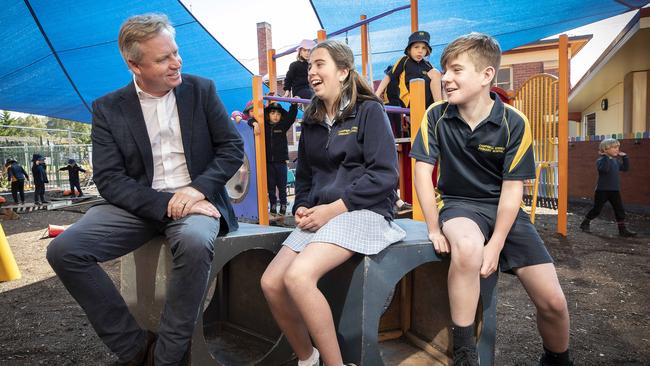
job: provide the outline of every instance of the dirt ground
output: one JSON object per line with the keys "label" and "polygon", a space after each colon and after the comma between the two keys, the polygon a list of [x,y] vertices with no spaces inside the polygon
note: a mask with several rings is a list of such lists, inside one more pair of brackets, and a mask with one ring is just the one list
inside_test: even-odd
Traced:
{"label": "dirt ground", "polygon": [[[571,317],[571,348],[577,365],[650,365],[650,313],[646,307],[650,300],[648,284],[650,276],[650,217],[629,214],[630,228],[639,232],[639,237],[630,239],[620,239],[616,234],[611,212],[607,210],[601,218],[592,222],[594,234],[586,234],[579,231],[577,226],[588,207],[584,205],[571,205],[569,219],[569,235],[565,238],[555,234],[556,215],[538,215],[537,226],[556,262],[558,275],[568,300]],[[21,215],[21,219],[1,222],[22,274],[21,280],[0,283],[0,365],[106,365],[115,360],[93,331],[81,309],[69,295],[46,262],[45,251],[50,239],[41,239],[48,224],[64,225],[73,224],[82,214],[78,212],[54,211],[37,211]],[[498,289],[498,323],[496,353],[496,365],[535,365],[541,351],[541,342],[536,330],[534,309],[515,277],[501,274]],[[119,261],[114,261],[104,266],[114,280],[119,283]]]}

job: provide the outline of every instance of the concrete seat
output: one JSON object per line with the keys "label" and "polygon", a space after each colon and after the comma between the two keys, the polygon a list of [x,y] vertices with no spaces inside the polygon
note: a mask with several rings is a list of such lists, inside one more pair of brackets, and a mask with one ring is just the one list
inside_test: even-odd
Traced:
{"label": "concrete seat", "polygon": [[[262,294],[259,282],[262,273],[292,229],[246,224],[239,224],[241,229],[215,241],[215,256],[210,277],[210,285],[205,297],[205,310],[200,316],[193,338],[192,360],[194,365],[281,365],[292,359],[292,351],[274,323]],[[438,347],[442,355],[448,352],[448,302],[446,298],[446,267],[449,261],[436,255],[428,238],[425,224],[408,219],[395,220],[407,233],[407,237],[374,256],[357,255],[324,277],[318,284],[331,305],[342,353],[346,362],[369,366],[383,365],[379,340],[380,319],[389,307],[397,284],[410,272],[428,265],[442,269],[436,282],[425,276],[423,288],[443,290],[435,295],[443,306],[436,308],[430,302],[431,296],[420,296],[421,290],[410,295],[420,300],[417,307],[427,313],[427,318],[437,318],[444,335],[433,342],[445,343]],[[164,288],[172,257],[167,248],[161,249],[163,238],[145,245],[122,260],[122,292],[134,315],[144,328],[156,329],[164,299]],[[481,296],[478,347],[482,365],[493,365],[496,324],[496,286],[497,275],[481,282]],[[408,316],[416,332],[427,333],[417,326],[429,323]],[[208,338],[230,332],[238,335],[210,343]],[[252,345],[247,345],[252,339],[262,340]],[[447,363],[443,356],[440,363]]]}

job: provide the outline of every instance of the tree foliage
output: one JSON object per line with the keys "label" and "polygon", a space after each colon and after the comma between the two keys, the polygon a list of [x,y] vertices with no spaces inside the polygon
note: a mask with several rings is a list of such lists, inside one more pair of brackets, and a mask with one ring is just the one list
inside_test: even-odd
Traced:
{"label": "tree foliage", "polygon": [[[13,117],[9,111],[3,111],[0,115],[0,124],[6,127],[0,127],[0,136],[31,137],[35,137],[40,138],[42,143],[49,141],[57,143],[90,144],[90,135],[91,125],[89,124],[55,118],[49,118],[32,115],[24,117]],[[12,128],[7,126],[14,126],[29,127],[34,129]],[[44,129],[59,129],[65,131],[49,131]],[[72,137],[72,141],[68,141],[68,137]]]}

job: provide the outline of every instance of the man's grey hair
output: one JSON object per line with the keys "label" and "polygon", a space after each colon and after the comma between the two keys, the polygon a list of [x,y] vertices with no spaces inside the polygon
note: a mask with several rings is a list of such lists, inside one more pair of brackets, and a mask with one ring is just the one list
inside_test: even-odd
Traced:
{"label": "man's grey hair", "polygon": [[151,13],[129,17],[120,28],[118,39],[118,46],[121,54],[127,65],[129,60],[140,62],[142,55],[139,45],[140,43],[152,38],[164,31],[168,31],[173,39],[175,36],[175,29],[171,24],[167,16],[163,14]]}

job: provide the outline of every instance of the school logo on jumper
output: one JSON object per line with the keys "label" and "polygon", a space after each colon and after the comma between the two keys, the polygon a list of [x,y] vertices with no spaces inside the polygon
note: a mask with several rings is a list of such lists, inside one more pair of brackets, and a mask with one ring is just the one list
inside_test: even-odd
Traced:
{"label": "school logo on jumper", "polygon": [[482,152],[496,153],[500,154],[504,153],[505,147],[501,146],[493,146],[485,144],[479,144],[478,146],[478,150]]}
{"label": "school logo on jumper", "polygon": [[359,127],[355,126],[349,129],[342,129],[338,131],[337,135],[340,136],[346,136],[358,132],[358,128]]}

